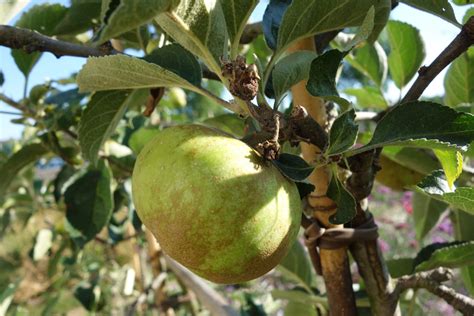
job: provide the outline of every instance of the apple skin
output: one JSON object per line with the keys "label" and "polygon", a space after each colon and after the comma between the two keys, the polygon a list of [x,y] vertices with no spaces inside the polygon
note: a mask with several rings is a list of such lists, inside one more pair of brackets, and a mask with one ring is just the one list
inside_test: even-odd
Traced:
{"label": "apple skin", "polygon": [[160,133],[145,146],[138,156],[132,178],[133,199],[139,216],[147,228],[154,234],[165,253],[198,275],[215,283],[232,284],[252,280],[266,273],[276,266],[287,253],[296,239],[301,221],[301,203],[296,185],[287,179],[270,163],[265,161],[251,148],[243,142],[215,129],[199,125],[185,125],[168,128]]}

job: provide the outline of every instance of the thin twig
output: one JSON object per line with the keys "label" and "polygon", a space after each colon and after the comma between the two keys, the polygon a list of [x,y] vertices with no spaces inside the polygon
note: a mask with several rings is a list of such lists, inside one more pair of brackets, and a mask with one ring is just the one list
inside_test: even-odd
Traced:
{"label": "thin twig", "polygon": [[395,292],[399,294],[408,289],[418,289],[422,288],[443,299],[450,305],[464,315],[474,315],[474,299],[462,294],[458,293],[453,289],[446,286],[440,283],[450,280],[452,277],[452,273],[449,269],[443,268],[439,268],[431,271],[421,272],[409,276],[405,276],[398,279],[397,286]]}
{"label": "thin twig", "polygon": [[58,58],[64,56],[84,57],[97,56],[102,56],[117,53],[112,49],[105,46],[95,47],[80,45],[54,39],[34,31],[5,25],[0,25],[0,45],[15,49],[20,49],[30,53],[38,51],[39,52],[49,52],[53,54]]}
{"label": "thin twig", "polygon": [[[2,101],[9,106],[21,111],[24,113],[31,113],[30,109],[26,106],[25,105],[15,101],[12,99],[3,94],[0,93],[0,101]],[[0,35],[1,37],[1,33]]]}
{"label": "thin twig", "polygon": [[257,22],[255,23],[251,23],[246,25],[243,33],[240,40],[240,44],[248,44],[250,43],[258,37],[263,31],[262,23],[261,22]]}

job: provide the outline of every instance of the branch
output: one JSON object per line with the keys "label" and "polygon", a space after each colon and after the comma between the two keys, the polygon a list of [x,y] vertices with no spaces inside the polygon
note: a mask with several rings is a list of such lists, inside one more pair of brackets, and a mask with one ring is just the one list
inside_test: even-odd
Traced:
{"label": "branch", "polygon": [[[11,99],[5,95],[0,93],[0,101],[2,101],[6,104],[26,114],[32,114],[31,109],[30,109],[25,105],[21,103],[15,101]],[[0,41],[1,39],[1,32],[0,34]]]}
{"label": "branch", "polygon": [[421,96],[424,91],[434,78],[446,67],[469,48],[470,46],[474,44],[474,17],[471,17],[464,25],[461,31],[440,55],[427,67],[420,68],[418,77],[415,82],[400,103],[404,103],[416,100]]}
{"label": "branch", "polygon": [[40,52],[49,52],[53,54],[58,58],[64,56],[84,57],[97,56],[102,56],[117,53],[116,51],[107,46],[93,47],[75,44],[57,40],[34,31],[5,25],[0,25],[0,45],[15,49],[20,49],[30,53],[37,51]]}
{"label": "branch", "polygon": [[431,271],[415,273],[416,274],[399,278],[397,284],[396,293],[399,294],[408,289],[416,289],[423,288],[435,295],[443,299],[454,308],[459,311],[464,315],[474,315],[474,299],[459,293],[458,293],[453,289],[441,284],[443,282],[450,280],[453,276],[451,270],[444,268],[440,268]]}
{"label": "branch", "polygon": [[243,33],[240,39],[240,44],[248,44],[250,43],[258,37],[263,31],[262,23],[261,22],[258,22],[254,23],[250,23],[245,26]]}

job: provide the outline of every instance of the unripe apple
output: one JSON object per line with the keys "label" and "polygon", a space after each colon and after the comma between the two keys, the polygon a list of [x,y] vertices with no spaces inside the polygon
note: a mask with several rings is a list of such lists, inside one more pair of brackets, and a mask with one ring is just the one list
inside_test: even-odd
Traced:
{"label": "unripe apple", "polygon": [[259,277],[275,267],[286,254],[296,238],[301,220],[301,205],[296,185],[287,179],[270,163],[263,160],[257,152],[241,141],[213,128],[197,125],[184,125],[165,129],[146,145],[138,156],[132,178],[133,199],[139,216],[147,228],[154,234],[164,251],[171,257],[195,273],[213,282],[230,284],[243,282]]}

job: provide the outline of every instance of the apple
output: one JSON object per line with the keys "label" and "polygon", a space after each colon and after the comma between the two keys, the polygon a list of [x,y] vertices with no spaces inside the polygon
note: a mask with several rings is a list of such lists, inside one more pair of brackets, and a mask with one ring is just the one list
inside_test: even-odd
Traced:
{"label": "apple", "polygon": [[167,128],[153,138],[141,151],[137,158],[132,177],[133,200],[139,216],[146,227],[154,234],[165,253],[198,275],[213,282],[227,284],[240,283],[254,279],[266,273],[276,266],[287,253],[295,240],[300,226],[302,208],[296,185],[285,177],[271,164],[245,143],[221,131],[201,125],[184,125]]}

